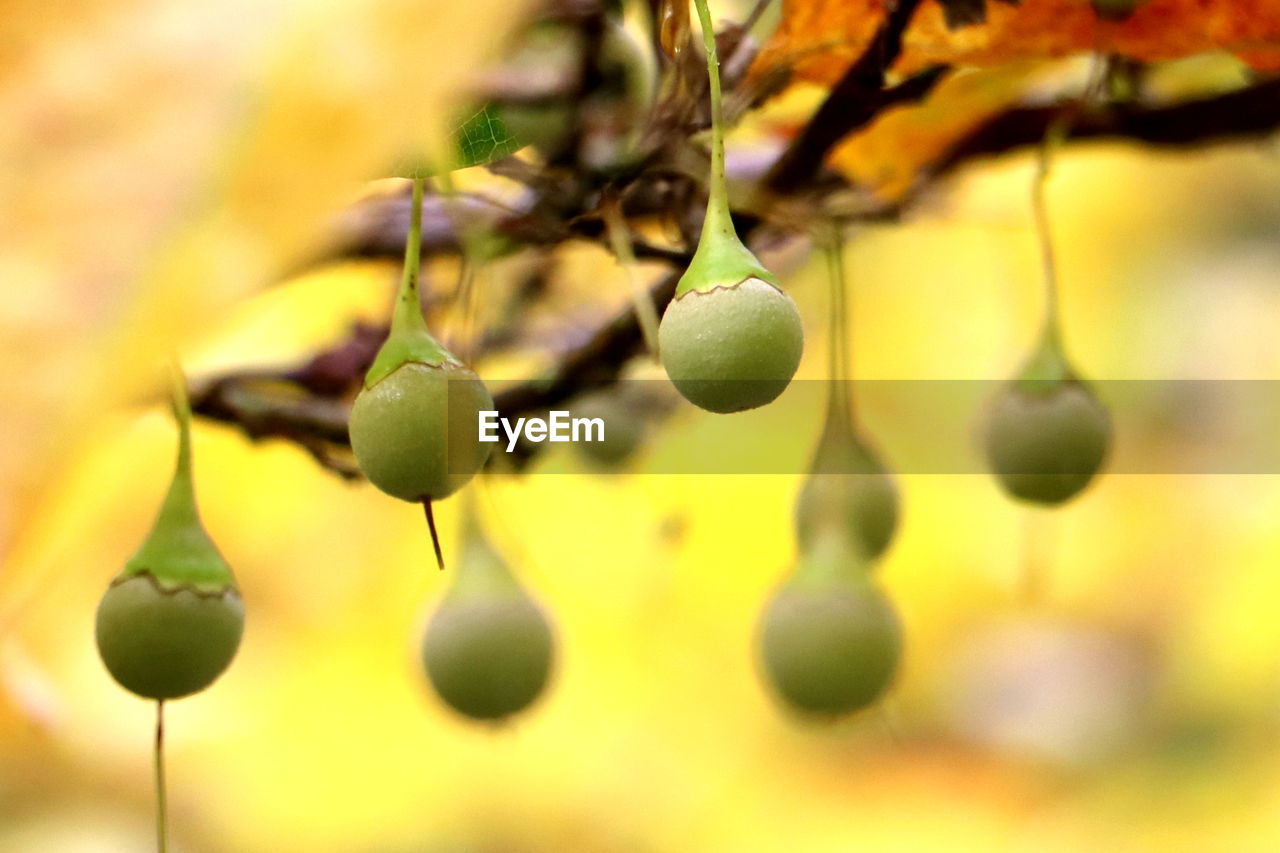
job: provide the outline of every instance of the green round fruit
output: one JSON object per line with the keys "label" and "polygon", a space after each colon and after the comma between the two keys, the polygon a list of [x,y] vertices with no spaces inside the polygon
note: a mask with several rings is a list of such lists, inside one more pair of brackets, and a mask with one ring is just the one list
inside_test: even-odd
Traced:
{"label": "green round fruit", "polygon": [[539,696],[548,681],[553,655],[553,637],[548,623],[540,608],[524,595],[512,594],[463,595],[447,597],[430,620],[422,648],[423,661],[430,681],[441,698],[459,713],[477,720],[501,720],[526,708]]}
{"label": "green round fruit", "polygon": [[484,464],[493,445],[479,441],[478,413],[495,407],[486,386],[472,370],[452,362],[436,366],[415,362],[406,362],[360,392],[355,401],[349,419],[349,436],[358,464],[369,481],[388,494],[412,502],[444,499],[469,481]]}
{"label": "green round fruit", "polygon": [[771,402],[787,387],[799,364],[803,348],[802,320],[793,300],[777,287],[757,277],[749,277],[737,284],[705,290],[690,289],[672,300],[665,312],[659,328],[659,345],[662,364],[673,384],[687,400],[704,409],[718,413],[730,413],[755,408]]}
{"label": "green round fruit", "polygon": [[899,501],[897,487],[879,460],[868,450],[850,440],[835,448],[822,448],[813,472],[806,477],[796,503],[795,516],[798,547],[802,553],[813,547],[819,535],[830,527],[845,532],[860,547],[867,558],[874,559],[886,550],[897,530]]}
{"label": "green round fruit", "polygon": [[805,581],[795,578],[779,590],[764,612],[761,636],[764,670],[776,693],[791,707],[807,715],[834,716],[850,713],[870,706],[886,692],[896,673],[902,644],[900,623],[888,599],[876,588],[864,579]]}
{"label": "green round fruit", "polygon": [[240,594],[231,586],[216,592],[204,592],[188,586],[164,589],[151,574],[132,574],[116,579],[101,599],[96,615],[96,638],[100,656],[114,679],[127,690],[148,699],[174,699],[205,689],[227,668],[237,651],[243,630],[244,610]]}
{"label": "green round fruit", "polygon": [[604,468],[619,467],[635,454],[644,441],[646,430],[644,413],[620,398],[619,392],[595,394],[574,405],[572,411],[575,417],[598,419],[603,423],[603,440],[578,442],[574,444],[575,450],[592,462]]}
{"label": "green round fruit", "polygon": [[991,468],[1006,491],[1015,498],[1041,504],[1059,504],[1072,498],[1086,487],[1105,461],[1111,439],[1111,421],[1107,410],[1083,383],[1073,380],[1045,384],[1043,389],[1021,383],[1009,384],[996,399],[990,414],[985,437],[985,448]]}

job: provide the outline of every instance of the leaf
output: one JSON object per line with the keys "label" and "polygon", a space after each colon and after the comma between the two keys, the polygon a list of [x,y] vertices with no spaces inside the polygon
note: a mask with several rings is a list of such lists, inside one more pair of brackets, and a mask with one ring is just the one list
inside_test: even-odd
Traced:
{"label": "leaf", "polygon": [[[1142,61],[1168,60],[1215,50],[1230,51],[1257,68],[1280,68],[1280,0],[1146,0],[1120,21],[1101,16],[1094,6],[1105,6],[1107,15],[1114,4],[1089,3],[1082,0],[1025,0],[1016,6],[1001,2],[986,2],[984,24],[955,28],[955,23],[972,19],[976,12],[968,2],[925,0],[904,37],[904,51],[894,69],[904,74],[938,63],[966,66],[991,66],[1016,61],[1051,58],[1092,51],[1123,55]],[[884,0],[784,0],[782,22],[756,60],[753,75],[793,67],[795,78],[831,85],[866,47],[884,15]]]}
{"label": "leaf", "polygon": [[455,168],[464,168],[486,164],[514,153],[523,145],[509,129],[497,112],[487,104],[462,123],[454,135],[458,158]]}
{"label": "leaf", "polygon": [[1043,63],[1023,62],[987,69],[977,69],[950,75],[919,105],[887,111],[865,130],[846,139],[833,150],[830,156],[830,165],[851,181],[886,201],[896,200],[910,190],[919,174],[948,150],[953,143],[1017,102],[1044,74]]}
{"label": "leaf", "polygon": [[399,175],[405,177],[428,177],[449,171],[487,164],[513,153],[525,145],[510,129],[496,109],[489,104],[485,104],[456,126],[450,136],[452,163],[441,165],[428,160],[415,165],[410,165],[397,170]]}

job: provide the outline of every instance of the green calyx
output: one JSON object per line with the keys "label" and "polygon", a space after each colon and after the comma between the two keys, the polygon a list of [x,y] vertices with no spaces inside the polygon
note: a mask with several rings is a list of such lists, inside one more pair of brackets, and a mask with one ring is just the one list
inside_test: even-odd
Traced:
{"label": "green calyx", "polygon": [[484,534],[477,519],[478,511],[475,498],[469,491],[462,494],[466,500],[463,510],[463,549],[459,565],[446,598],[513,594],[528,597],[509,567]]}
{"label": "green calyx", "polygon": [[179,429],[179,444],[176,469],[169,489],[153,527],[145,542],[126,564],[118,579],[149,574],[161,589],[169,591],[184,587],[200,593],[215,594],[235,587],[235,581],[230,568],[203,527],[198,514],[193,484],[190,430],[190,410],[184,385],[180,377],[175,382],[175,413]]}
{"label": "green calyx", "polygon": [[1023,365],[1013,383],[1019,391],[1037,394],[1050,394],[1055,392],[1065,383],[1079,380],[1073,368],[1066,357],[1060,334],[1056,322],[1051,321],[1047,325],[1036,347]]}
{"label": "green calyx", "polygon": [[706,292],[719,288],[733,287],[750,278],[759,278],[780,289],[779,281],[738,238],[724,196],[723,184],[713,183],[701,236],[694,256],[678,283],[675,296],[679,298],[690,291]]}
{"label": "green calyx", "polygon": [[461,366],[461,362],[438,342],[427,328],[422,312],[418,282],[421,257],[421,227],[424,181],[420,176],[412,181],[411,219],[401,283],[397,297],[388,338],[379,351],[364,380],[365,387],[369,389],[405,363],[420,363],[435,367],[450,365]]}

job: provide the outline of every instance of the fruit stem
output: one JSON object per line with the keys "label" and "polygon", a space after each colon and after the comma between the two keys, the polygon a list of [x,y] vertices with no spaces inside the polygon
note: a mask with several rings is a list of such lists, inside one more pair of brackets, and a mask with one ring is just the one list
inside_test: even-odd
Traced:
{"label": "fruit stem", "polygon": [[704,240],[707,230],[725,230],[736,238],[733,228],[727,198],[722,96],[718,56],[713,25],[707,0],[693,0],[699,16],[705,50],[708,73],[711,122],[711,164],[709,196],[704,227]]}
{"label": "fruit stem", "polygon": [[167,801],[164,760],[164,699],[157,700],[157,707],[154,746],[154,770],[157,802],[156,823],[158,853],[167,853],[168,848],[167,837]]}
{"label": "fruit stem", "polygon": [[1055,549],[1053,521],[1049,512],[1028,507],[1024,512],[1022,539],[1022,560],[1021,595],[1023,606],[1030,608],[1040,607],[1047,599],[1053,553]]}
{"label": "fruit stem", "polygon": [[1103,91],[1107,77],[1107,64],[1101,56],[1096,56],[1084,91],[1075,107],[1063,110],[1049,125],[1039,150],[1036,173],[1032,183],[1032,210],[1042,258],[1046,295],[1043,343],[1065,358],[1061,326],[1059,286],[1056,255],[1053,244],[1046,197],[1048,181],[1051,175],[1054,156],[1070,134],[1072,128],[1079,116]]}
{"label": "fruit stem", "polygon": [[192,416],[185,378],[181,366],[175,359],[171,365],[171,404],[178,430],[178,449],[176,466],[169,490],[162,505],[156,525],[168,529],[182,528],[199,523],[193,481],[191,439],[190,433]]}
{"label": "fruit stem", "polygon": [[428,525],[439,570],[444,571],[445,565],[442,550],[434,517],[433,503],[429,498],[423,501],[424,512]]}
{"label": "fruit stem", "polygon": [[411,213],[410,228],[406,241],[404,268],[392,315],[389,335],[365,376],[365,388],[372,387],[384,377],[406,363],[415,362],[435,366],[458,361],[434,339],[428,328],[423,314],[419,288],[421,256],[422,209],[425,180],[416,176],[412,181]]}
{"label": "fruit stem", "polygon": [[714,30],[706,0],[695,0],[701,24],[708,70],[712,141],[708,199],[702,230],[694,256],[677,285],[675,296],[679,297],[691,291],[709,291],[719,287],[734,287],[752,276],[779,287],[776,277],[766,269],[737,236],[728,204],[725,163],[724,125],[721,85]]}
{"label": "fruit stem", "polygon": [[848,311],[843,252],[843,235],[839,225],[833,225],[831,241],[825,248],[829,279],[829,331],[830,339],[828,345],[830,392],[828,400],[828,419],[832,426],[841,425],[851,430],[854,418],[852,393],[849,384],[852,374],[851,355],[848,337]]}
{"label": "fruit stem", "polygon": [[1068,131],[1069,117],[1065,115],[1055,120],[1050,126],[1040,147],[1035,176],[1032,183],[1032,207],[1036,231],[1040,246],[1045,286],[1044,336],[1046,343],[1060,351],[1062,342],[1057,265],[1046,198],[1046,186],[1051,173],[1053,156]]}
{"label": "fruit stem", "polygon": [[412,180],[412,194],[410,228],[406,239],[405,258],[402,278],[392,319],[391,335],[395,336],[398,332],[426,330],[425,320],[423,316],[419,288],[421,251],[422,211],[424,192],[424,178],[415,176]]}

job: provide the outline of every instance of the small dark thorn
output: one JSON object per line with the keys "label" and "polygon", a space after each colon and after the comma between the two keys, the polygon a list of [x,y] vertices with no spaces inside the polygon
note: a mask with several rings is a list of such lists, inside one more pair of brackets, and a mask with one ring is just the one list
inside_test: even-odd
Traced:
{"label": "small dark thorn", "polygon": [[427,499],[423,501],[424,512],[429,528],[433,546],[438,565],[439,570],[443,571],[445,568],[445,564],[440,543],[434,518],[433,505],[431,499]]}

